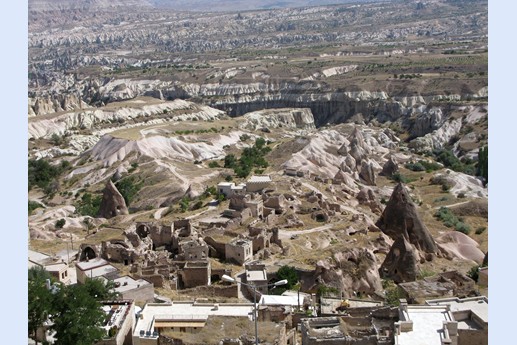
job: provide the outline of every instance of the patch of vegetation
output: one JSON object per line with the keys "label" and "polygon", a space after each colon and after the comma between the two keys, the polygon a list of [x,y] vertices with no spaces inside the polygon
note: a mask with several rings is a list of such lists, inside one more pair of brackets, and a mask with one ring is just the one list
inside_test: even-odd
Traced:
{"label": "patch of vegetation", "polygon": [[42,158],[37,160],[33,159],[28,159],[28,186],[29,190],[36,186],[44,189],[48,189],[49,185],[54,181],[66,170],[70,167],[70,163],[64,160],[58,165],[51,165],[49,162]]}
{"label": "patch of vegetation", "polygon": [[423,269],[421,270],[420,270],[417,276],[417,279],[420,280],[425,278],[428,277],[434,276],[436,274],[435,272],[424,269]]}
{"label": "patch of vegetation", "polygon": [[278,280],[282,280],[285,279],[287,280],[287,284],[279,286],[274,288],[274,294],[280,294],[287,290],[291,289],[297,284],[299,280],[298,273],[297,273],[295,268],[294,267],[285,265],[285,266],[280,267],[280,268],[277,272],[277,276]]}
{"label": "patch of vegetation", "polygon": [[75,204],[76,209],[76,213],[77,213],[83,216],[87,216],[96,217],[99,211],[99,209],[102,199],[102,195],[93,195],[89,193],[84,193],[82,196],[80,201]]}
{"label": "patch of vegetation", "polygon": [[442,167],[441,165],[436,163],[423,160],[419,160],[416,162],[410,161],[404,165],[406,169],[414,171],[425,171],[429,173],[430,172],[441,169]]}
{"label": "patch of vegetation", "polygon": [[467,273],[466,275],[472,279],[477,283],[478,281],[479,275],[479,271],[480,265],[476,265],[472,267],[471,268]]}
{"label": "patch of vegetation", "polygon": [[441,162],[444,166],[449,168],[457,172],[461,172],[470,175],[475,175],[475,169],[473,163],[467,164],[460,161],[450,150],[442,149],[443,150],[438,150],[434,152],[437,161]]}
{"label": "patch of vegetation", "polygon": [[184,196],[180,201],[180,203],[179,203],[181,211],[184,212],[188,210],[190,203],[190,199],[186,196]]}
{"label": "patch of vegetation", "polygon": [[405,298],[404,294],[403,293],[395,283],[391,280],[383,280],[382,283],[383,288],[385,291],[385,300],[387,305],[394,306],[399,306],[400,304],[400,299]]}
{"label": "patch of vegetation", "polygon": [[320,284],[318,286],[316,294],[319,296],[333,296],[339,294],[339,290],[337,288],[330,286]]}
{"label": "patch of vegetation", "polygon": [[120,180],[115,183],[115,185],[123,197],[126,203],[126,206],[129,206],[136,195],[143,185],[143,181],[137,181],[136,177],[130,176]]}
{"label": "patch of vegetation", "polygon": [[251,172],[253,168],[258,168],[259,170],[267,168],[269,165],[264,156],[271,151],[270,147],[266,146],[266,141],[262,138],[257,138],[254,145],[251,147],[245,148],[242,153],[240,158],[238,159],[232,154],[227,155],[224,160],[224,167],[233,169],[235,174],[240,178],[244,178],[248,176]]}
{"label": "patch of vegetation", "polygon": [[477,234],[478,235],[483,233],[486,229],[486,227],[480,227],[475,230],[475,234]]}
{"label": "patch of vegetation", "polygon": [[401,182],[405,184],[407,184],[414,181],[413,179],[406,177],[399,172],[395,172],[391,177],[391,181],[392,180],[396,182]]}
{"label": "patch of vegetation", "polygon": [[57,229],[61,229],[66,224],[66,220],[62,218],[58,220],[57,220],[55,224],[55,228]]}
{"label": "patch of vegetation", "polygon": [[207,165],[211,168],[219,168],[220,166],[218,162],[216,161],[212,161]]}
{"label": "patch of vegetation", "polygon": [[485,181],[485,184],[488,183],[488,146],[479,149],[478,158],[477,169],[476,174],[479,176],[483,177]]}
{"label": "patch of vegetation", "polygon": [[38,208],[43,208],[43,205],[35,201],[30,201],[29,199],[28,204],[28,213],[29,215],[32,214],[33,211]]}
{"label": "patch of vegetation", "polygon": [[434,202],[440,202],[447,201],[448,199],[448,197],[446,196],[445,196],[438,198],[434,199]]}
{"label": "patch of vegetation", "polygon": [[456,231],[459,231],[463,233],[468,235],[470,232],[470,226],[466,224],[459,218],[448,208],[443,206],[436,212],[435,217],[442,221],[445,226],[450,227],[454,227]]}

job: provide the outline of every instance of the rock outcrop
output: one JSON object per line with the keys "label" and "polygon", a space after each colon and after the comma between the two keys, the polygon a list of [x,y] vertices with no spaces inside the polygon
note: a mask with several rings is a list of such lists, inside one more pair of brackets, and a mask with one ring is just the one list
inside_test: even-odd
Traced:
{"label": "rock outcrop", "polygon": [[404,237],[420,251],[433,254],[437,254],[437,247],[433,238],[426,227],[421,220],[418,214],[415,206],[405,187],[400,182],[395,188],[385,208],[383,213],[376,224],[383,232],[395,240]]}
{"label": "rock outcrop", "polygon": [[413,281],[416,279],[418,268],[417,261],[418,263],[418,256],[410,243],[403,237],[399,237],[393,244],[390,250],[380,268],[379,271],[381,278],[387,279],[391,279],[397,283]]}
{"label": "rock outcrop", "polygon": [[361,163],[361,169],[359,175],[361,179],[365,181],[367,185],[374,186],[376,185],[376,181],[375,172],[373,166],[371,162],[363,161]]}
{"label": "rock outcrop", "polygon": [[383,166],[382,170],[380,173],[380,175],[388,177],[392,177],[394,173],[398,172],[399,169],[398,164],[395,158],[396,157],[391,156],[390,157]]}
{"label": "rock outcrop", "polygon": [[378,265],[375,255],[368,249],[353,248],[342,252],[335,253],[331,264],[328,260],[322,260],[318,261],[312,279],[307,279],[302,282],[304,288],[316,285],[332,286],[338,289],[344,293],[345,297],[351,297],[358,293],[363,295],[368,294],[372,294],[382,289],[380,281],[379,273],[377,269]]}
{"label": "rock outcrop", "polygon": [[123,197],[111,180],[108,181],[104,190],[102,199],[97,216],[104,218],[111,218],[120,215],[125,215],[129,214],[127,206]]}
{"label": "rock outcrop", "polygon": [[278,109],[267,109],[253,112],[243,115],[244,122],[240,126],[240,128],[244,128],[250,130],[254,130],[266,128],[279,128],[302,129],[315,129],[314,118],[310,109],[306,108],[280,108]]}

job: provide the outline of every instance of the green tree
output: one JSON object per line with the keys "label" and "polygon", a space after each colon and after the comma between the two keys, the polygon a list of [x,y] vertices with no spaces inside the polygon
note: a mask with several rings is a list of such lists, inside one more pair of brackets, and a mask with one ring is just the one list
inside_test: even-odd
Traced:
{"label": "green tree", "polygon": [[185,196],[181,199],[180,203],[180,207],[182,212],[186,212],[184,211],[188,210],[190,202],[189,198],[186,196]]}
{"label": "green tree", "polygon": [[102,199],[102,195],[93,195],[89,193],[84,193],[81,198],[75,205],[77,213],[81,215],[86,216],[96,217],[99,210]]}
{"label": "green tree", "polygon": [[226,154],[224,161],[224,167],[227,168],[234,168],[237,162],[235,155],[231,154],[227,155]]}
{"label": "green tree", "polygon": [[280,280],[286,279],[288,282],[287,284],[282,286],[286,290],[288,290],[298,283],[299,279],[298,275],[295,268],[290,266],[285,265],[285,266],[280,267],[280,268],[277,272],[277,278]]}
{"label": "green tree", "polygon": [[134,176],[130,176],[120,180],[115,183],[115,185],[123,197],[125,201],[127,206],[129,206],[131,202],[134,198],[143,185],[142,181],[138,182]]}
{"label": "green tree", "polygon": [[478,155],[477,174],[479,176],[483,177],[486,184],[488,181],[488,147],[486,146],[484,147],[479,149]]}
{"label": "green tree", "polygon": [[38,266],[28,269],[28,336],[36,340],[36,344],[38,344],[35,336],[37,330],[47,319],[52,307],[52,295],[46,286],[46,280],[51,278],[50,273],[43,268]]}
{"label": "green tree", "polygon": [[57,220],[55,224],[55,226],[57,229],[61,229],[66,224],[66,220],[62,218],[58,220]]}
{"label": "green tree", "polygon": [[105,314],[101,308],[101,304],[90,294],[93,290],[86,285],[75,284],[77,285],[62,286],[54,296],[54,308],[52,320],[53,324],[52,329],[56,332],[55,337],[56,338],[55,345],[67,345],[71,344],[82,345],[91,345],[103,338],[107,334],[102,327],[105,318]]}

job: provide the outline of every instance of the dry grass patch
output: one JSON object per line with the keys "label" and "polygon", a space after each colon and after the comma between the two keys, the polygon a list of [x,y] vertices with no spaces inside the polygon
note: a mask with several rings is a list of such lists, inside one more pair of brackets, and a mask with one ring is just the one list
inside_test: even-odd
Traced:
{"label": "dry grass patch", "polygon": [[[232,317],[210,316],[204,328],[199,333],[188,333],[168,331],[161,332],[164,335],[176,339],[181,339],[184,343],[195,344],[219,344],[219,341],[224,338],[238,338],[244,335],[250,338],[254,337],[255,333],[254,327],[254,323],[246,317]],[[261,342],[265,341],[273,344],[278,337],[280,332],[280,326],[272,322],[259,322],[258,327],[259,337]]]}

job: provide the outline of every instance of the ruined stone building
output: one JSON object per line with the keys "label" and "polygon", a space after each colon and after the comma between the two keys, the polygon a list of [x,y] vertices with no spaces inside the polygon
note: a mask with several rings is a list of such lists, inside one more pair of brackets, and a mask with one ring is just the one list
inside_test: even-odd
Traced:
{"label": "ruined stone building", "polygon": [[252,260],[253,256],[252,247],[252,241],[247,239],[237,239],[225,244],[225,259],[229,261],[235,261],[237,264],[242,265],[247,262]]}
{"label": "ruined stone building", "polygon": [[178,284],[177,282],[178,289],[191,288],[199,286],[207,286],[211,284],[211,276],[212,274],[210,261],[189,261],[184,264],[183,268],[178,270]]}

